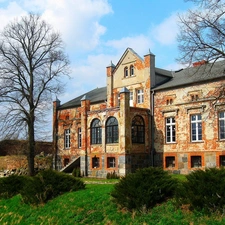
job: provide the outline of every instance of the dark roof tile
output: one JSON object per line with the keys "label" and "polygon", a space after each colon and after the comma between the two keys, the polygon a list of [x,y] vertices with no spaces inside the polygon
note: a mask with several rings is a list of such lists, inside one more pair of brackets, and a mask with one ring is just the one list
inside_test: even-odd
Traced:
{"label": "dark roof tile", "polygon": [[59,106],[58,109],[63,109],[77,107],[81,105],[81,101],[84,96],[87,96],[84,98],[90,100],[91,103],[103,102],[106,101],[107,97],[107,91],[106,87],[100,87],[102,88],[97,88],[90,91],[81,95],[80,96],[73,99]]}
{"label": "dark roof tile", "polygon": [[225,62],[224,60],[222,61],[218,61],[212,64],[213,63],[208,63],[200,66],[194,67],[190,67],[173,73],[173,77],[167,82],[153,89],[156,90],[167,89],[185,85],[189,85],[193,83],[197,83],[206,81],[210,80],[224,77],[225,79]]}

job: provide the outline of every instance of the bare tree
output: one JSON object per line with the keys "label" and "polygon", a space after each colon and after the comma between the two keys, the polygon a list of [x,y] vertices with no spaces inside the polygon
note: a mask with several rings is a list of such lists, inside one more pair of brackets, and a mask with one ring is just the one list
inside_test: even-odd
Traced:
{"label": "bare tree", "polygon": [[190,65],[194,62],[202,61],[203,60],[214,63],[219,59],[225,59],[225,0],[185,0],[194,2],[198,7],[198,9],[190,10],[185,14],[179,16],[179,25],[180,29],[178,37],[178,46],[180,54],[178,61],[181,63]]}
{"label": "bare tree", "polygon": [[30,14],[12,22],[5,27],[0,37],[0,102],[1,106],[0,111],[2,115],[4,114],[3,128],[4,134],[9,137],[15,136],[26,135],[28,142],[28,149],[27,154],[29,175],[34,175],[35,138],[35,127],[43,118],[43,112],[47,105],[52,99],[53,95],[62,91],[62,77],[69,74],[69,62],[67,57],[64,53],[63,43],[59,33],[53,31],[52,27],[43,20],[39,15]]}

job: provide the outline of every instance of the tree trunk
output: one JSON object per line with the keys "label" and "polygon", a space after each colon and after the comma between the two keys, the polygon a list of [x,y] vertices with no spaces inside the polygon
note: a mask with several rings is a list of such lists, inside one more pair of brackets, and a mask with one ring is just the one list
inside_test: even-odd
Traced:
{"label": "tree trunk", "polygon": [[27,155],[28,163],[28,172],[30,176],[34,176],[35,175],[34,166],[35,149],[35,145],[34,132],[34,117],[33,113],[31,113],[30,120],[28,126],[28,151]]}

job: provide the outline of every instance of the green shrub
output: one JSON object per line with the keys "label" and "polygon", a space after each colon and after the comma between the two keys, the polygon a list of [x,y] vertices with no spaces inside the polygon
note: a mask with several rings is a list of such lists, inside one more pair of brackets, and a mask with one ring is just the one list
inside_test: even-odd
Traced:
{"label": "green shrub", "polygon": [[223,168],[219,169],[215,168],[203,170],[198,170],[186,176],[187,181],[182,184],[177,190],[176,197],[178,204],[189,204],[191,210],[202,211],[206,213],[217,212],[215,211],[223,212],[225,208],[225,169]]}
{"label": "green shrub", "polygon": [[27,180],[23,187],[23,188],[20,193],[22,197],[22,201],[27,204],[38,204],[45,203],[48,199],[49,195],[48,197],[49,191],[51,194],[51,190],[47,189],[50,188],[43,185],[45,184],[40,180],[40,178],[36,176],[34,177],[27,177]]}
{"label": "green shrub", "polygon": [[18,194],[19,194],[23,187],[24,183],[26,183],[26,177],[22,176],[15,175],[11,175],[7,177],[0,178],[0,198],[10,198]]}
{"label": "green shrub", "polygon": [[177,180],[174,180],[167,172],[160,168],[154,168],[150,167],[152,168],[147,168],[138,170],[134,173],[130,174],[123,178],[116,184],[114,190],[110,193],[116,203],[123,207],[125,207],[129,210],[136,209],[141,210],[145,209],[149,209],[173,196],[177,182]]}
{"label": "green shrub", "polygon": [[81,177],[81,175],[80,168],[74,168],[72,172],[72,175],[75,177]]}
{"label": "green shrub", "polygon": [[70,175],[69,175],[59,172],[51,170],[46,170],[41,172],[34,177],[30,177],[29,180],[24,187],[21,193],[23,201],[26,203],[33,204],[39,204],[47,202],[47,201],[67,192],[80,190],[85,188],[85,184],[80,180]]}
{"label": "green shrub", "polygon": [[81,180],[74,177],[70,175],[68,175],[64,173],[51,170],[46,170],[41,172],[36,176],[40,177],[40,178],[46,187],[49,186],[51,186],[53,190],[53,197],[57,196],[66,192],[72,191],[76,191],[85,188],[85,184]]}
{"label": "green shrub", "polygon": [[107,174],[106,178],[109,179],[119,179],[119,176],[117,175],[115,171],[114,171],[110,173],[107,173]]}

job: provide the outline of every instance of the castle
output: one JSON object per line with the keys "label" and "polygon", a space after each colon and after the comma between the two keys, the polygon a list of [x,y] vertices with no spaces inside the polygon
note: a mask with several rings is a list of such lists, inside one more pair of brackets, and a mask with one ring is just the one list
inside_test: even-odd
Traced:
{"label": "castle", "polygon": [[194,169],[225,166],[225,75],[225,64],[223,60],[212,64],[205,61],[197,62],[191,67],[177,71],[169,71],[155,67],[155,56],[150,52],[142,58],[132,48],[127,48],[116,65],[112,63],[106,68],[107,83],[106,87],[98,88],[90,91],[63,104],[57,99],[53,103],[53,140],[55,156],[54,165],[56,169],[69,172],[74,168],[79,168],[82,174],[86,176],[105,177],[109,173],[115,173],[121,177],[138,169],[151,166],[160,166],[175,173],[187,174]]}

